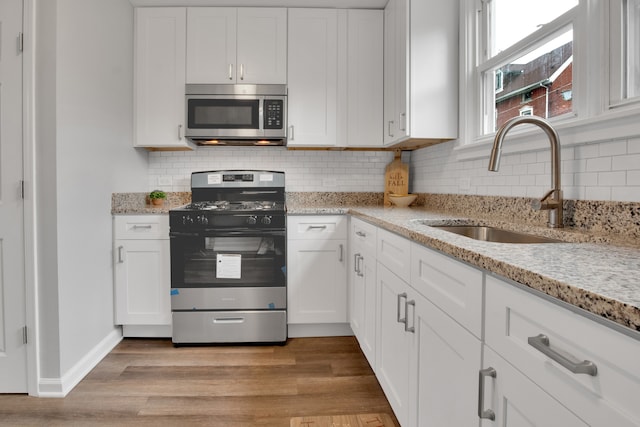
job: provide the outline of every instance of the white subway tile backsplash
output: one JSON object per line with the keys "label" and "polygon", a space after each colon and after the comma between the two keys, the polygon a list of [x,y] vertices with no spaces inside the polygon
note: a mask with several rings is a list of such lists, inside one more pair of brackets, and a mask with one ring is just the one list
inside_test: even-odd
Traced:
{"label": "white subway tile backsplash", "polygon": [[587,159],[586,166],[586,172],[592,172],[611,171],[612,165],[612,158],[607,156],[608,157],[591,158]]}
{"label": "white subway tile backsplash", "polygon": [[602,172],[598,174],[598,186],[626,186],[626,171],[616,171],[614,172]]}
{"label": "white subway tile backsplash", "polygon": [[[393,153],[373,151],[330,151],[288,150],[282,146],[257,149],[253,147],[217,147],[213,148],[200,148],[192,152],[149,152],[149,189],[157,188],[160,177],[171,177],[170,191],[190,191],[190,172],[223,169],[265,169],[286,171],[287,191],[298,192],[304,191],[381,192],[384,188],[384,172],[387,164],[393,160]],[[403,154],[403,161],[410,164],[410,191],[426,193],[456,193],[538,198],[551,188],[550,172],[551,167],[549,149],[530,152],[503,155],[499,172],[488,172],[488,157],[457,161],[453,142],[440,144]],[[589,200],[640,201],[640,137],[628,140],[610,141],[562,148],[561,157],[562,187],[566,198]],[[460,185],[460,177],[470,177],[470,187],[462,192]],[[328,181],[336,185],[325,186]]]}
{"label": "white subway tile backsplash", "polygon": [[635,186],[617,187],[612,188],[612,200],[620,201],[633,202],[638,202],[640,199],[640,185]]}
{"label": "white subway tile backsplash", "polygon": [[586,198],[589,200],[611,200],[611,187],[588,187],[586,190]]}
{"label": "white subway tile backsplash", "polygon": [[622,156],[617,156],[613,157],[612,162],[612,170],[640,170],[640,154],[629,154]]}
{"label": "white subway tile backsplash", "polygon": [[631,186],[640,186],[640,170],[637,170],[633,171],[627,171],[626,185]]}

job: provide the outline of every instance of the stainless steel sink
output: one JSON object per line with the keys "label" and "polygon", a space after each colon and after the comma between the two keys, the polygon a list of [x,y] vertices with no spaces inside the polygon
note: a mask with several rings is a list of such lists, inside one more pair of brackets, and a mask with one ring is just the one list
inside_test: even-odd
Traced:
{"label": "stainless steel sink", "polygon": [[561,243],[562,241],[550,238],[523,233],[516,232],[494,227],[477,225],[430,225],[433,227],[460,235],[477,240],[490,242],[505,243],[529,244],[536,243]]}

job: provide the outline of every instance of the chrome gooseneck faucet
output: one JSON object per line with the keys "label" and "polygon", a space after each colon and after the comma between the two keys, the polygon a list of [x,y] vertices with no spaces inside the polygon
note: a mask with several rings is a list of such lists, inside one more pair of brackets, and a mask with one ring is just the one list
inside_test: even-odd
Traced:
{"label": "chrome gooseneck faucet", "polygon": [[511,119],[501,126],[496,133],[488,167],[489,171],[498,171],[503,141],[510,129],[520,124],[532,124],[541,128],[546,134],[549,140],[551,147],[551,171],[552,189],[548,192],[539,200],[534,200],[531,205],[534,210],[549,210],[549,215],[548,226],[554,228],[559,228],[563,227],[563,197],[561,187],[560,162],[560,153],[559,138],[557,133],[546,120],[537,116],[520,116]]}

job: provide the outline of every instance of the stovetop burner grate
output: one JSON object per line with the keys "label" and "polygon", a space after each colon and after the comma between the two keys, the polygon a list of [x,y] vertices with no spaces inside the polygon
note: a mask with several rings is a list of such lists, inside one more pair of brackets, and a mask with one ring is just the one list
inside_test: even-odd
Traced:
{"label": "stovetop burner grate", "polygon": [[194,202],[185,206],[184,209],[189,210],[214,211],[275,211],[284,209],[276,202],[274,201],[201,201],[197,202]]}

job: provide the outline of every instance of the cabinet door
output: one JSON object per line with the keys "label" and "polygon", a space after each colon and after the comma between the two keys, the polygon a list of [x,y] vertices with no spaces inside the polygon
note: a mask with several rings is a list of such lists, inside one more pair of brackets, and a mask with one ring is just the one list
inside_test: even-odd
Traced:
{"label": "cabinet door", "polygon": [[236,79],[237,83],[254,84],[287,84],[286,72],[287,56],[287,10],[283,8],[238,8],[237,61]]}
{"label": "cabinet door", "polygon": [[379,10],[348,10],[347,19],[347,146],[382,147],[383,99],[383,12]]}
{"label": "cabinet door", "polygon": [[351,225],[349,238],[350,258],[351,265],[350,272],[350,291],[349,295],[350,307],[350,324],[362,350],[371,366],[375,369],[376,316],[376,243],[377,231],[376,227],[351,216]]}
{"label": "cabinet door", "polygon": [[552,426],[573,427],[584,427],[588,425],[576,415],[563,406],[489,348],[484,345],[484,366],[495,370],[495,378],[485,376],[485,384],[481,390],[480,409],[484,411],[491,410],[495,416],[495,420],[482,419],[481,426],[490,427]]}
{"label": "cabinet door", "polygon": [[324,323],[347,323],[347,301],[346,240],[290,240],[288,244],[287,252],[288,256],[287,268],[288,274],[288,323],[295,324]]}
{"label": "cabinet door", "polygon": [[378,263],[377,274],[378,319],[376,349],[376,376],[398,420],[401,425],[408,425],[409,412],[410,368],[409,364],[412,338],[412,334],[405,331],[408,290],[407,284],[394,274],[382,264]]}
{"label": "cabinet door", "polygon": [[186,63],[186,83],[215,84],[236,83],[236,37],[237,29],[236,8],[212,7],[196,7],[187,9],[187,40]]}
{"label": "cabinet door", "polygon": [[115,240],[115,247],[115,318],[116,324],[129,325],[167,325],[171,323],[170,295],[170,261],[169,240],[150,239],[152,240]]}
{"label": "cabinet door", "polygon": [[421,297],[415,297],[414,312],[409,311],[410,325],[416,328],[417,344],[413,353],[417,359],[417,375],[411,377],[418,382],[415,387],[417,392],[416,409],[410,413],[417,416],[417,422],[410,422],[410,425],[427,426],[478,426],[477,406],[478,388],[478,371],[481,365],[481,341],[475,337],[429,301]]}
{"label": "cabinet door", "polygon": [[134,73],[134,104],[135,146],[142,147],[177,148],[187,148],[192,147],[184,137],[185,98],[186,8],[136,8],[135,14]]}
{"label": "cabinet door", "polygon": [[291,146],[335,146],[338,142],[337,112],[338,108],[338,14],[337,10],[313,9],[289,9],[288,48],[288,114],[289,132],[287,144]]}
{"label": "cabinet door", "polygon": [[390,0],[385,8],[384,15],[384,95],[385,102],[384,109],[384,144],[389,145],[400,141],[407,136],[407,59],[408,25],[408,0]]}

